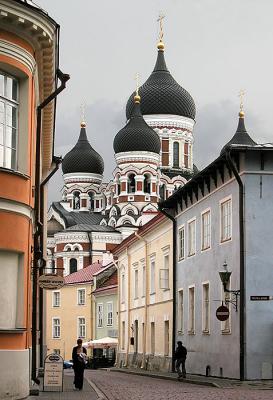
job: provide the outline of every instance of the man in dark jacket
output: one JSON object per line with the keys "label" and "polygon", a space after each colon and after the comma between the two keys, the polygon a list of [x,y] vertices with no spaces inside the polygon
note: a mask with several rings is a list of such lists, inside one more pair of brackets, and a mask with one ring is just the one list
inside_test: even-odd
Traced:
{"label": "man in dark jacket", "polygon": [[[186,347],[183,346],[181,341],[178,341],[177,343],[177,347],[175,351],[176,369],[176,370],[178,374],[178,378],[182,378],[180,377],[186,378],[186,371],[185,364],[187,355],[187,351]],[[181,370],[181,365],[182,367],[182,373]]]}

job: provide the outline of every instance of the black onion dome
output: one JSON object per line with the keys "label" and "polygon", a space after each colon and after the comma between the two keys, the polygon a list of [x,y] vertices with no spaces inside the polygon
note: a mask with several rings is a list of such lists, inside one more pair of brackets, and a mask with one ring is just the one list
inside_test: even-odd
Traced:
{"label": "black onion dome", "polygon": [[[168,70],[166,64],[164,56],[164,51],[159,49],[156,64],[152,73],[145,83],[140,87],[139,92],[142,100],[141,103],[141,111],[143,115],[156,114],[169,114],[178,115],[190,118],[195,120],[196,110],[194,100],[188,92],[177,83]],[[133,108],[134,100],[134,94],[132,94],[127,102],[126,111],[127,120],[129,119]]]}
{"label": "black onion dome", "polygon": [[134,105],[131,117],[129,121],[124,128],[119,131],[115,137],[113,145],[115,153],[127,152],[132,151],[146,151],[155,153],[159,154],[160,152],[161,144],[160,139],[157,133],[151,128],[148,125],[145,121],[141,113],[140,106],[139,102],[135,102]]}
{"label": "black onion dome", "polygon": [[250,136],[247,131],[245,127],[244,118],[244,113],[240,111],[239,116],[238,126],[234,135],[230,141],[222,148],[221,153],[222,154],[226,149],[228,147],[233,144],[236,145],[242,145],[253,146],[257,144]]}
{"label": "black onion dome", "polygon": [[86,125],[82,124],[78,141],[72,150],[66,154],[63,160],[62,165],[62,169],[64,174],[78,172],[99,174],[102,175],[104,171],[104,163],[102,158],[93,148],[90,144],[87,138],[85,126]]}

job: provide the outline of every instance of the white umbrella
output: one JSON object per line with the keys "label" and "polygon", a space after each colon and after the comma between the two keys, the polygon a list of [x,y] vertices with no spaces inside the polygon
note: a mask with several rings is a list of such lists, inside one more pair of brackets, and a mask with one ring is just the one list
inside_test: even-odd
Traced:
{"label": "white umbrella", "polygon": [[89,347],[96,348],[105,348],[116,347],[118,343],[118,339],[109,337],[104,337],[104,338],[93,340],[83,343],[83,346],[89,348]]}

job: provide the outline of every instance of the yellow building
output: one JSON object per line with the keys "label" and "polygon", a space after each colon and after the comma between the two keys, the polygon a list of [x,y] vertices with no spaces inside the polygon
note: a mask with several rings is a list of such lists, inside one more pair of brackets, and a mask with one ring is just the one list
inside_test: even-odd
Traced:
{"label": "yellow building", "polygon": [[65,277],[65,284],[60,290],[46,291],[46,309],[47,321],[46,338],[47,352],[51,353],[55,352],[60,354],[66,360],[71,360],[72,349],[76,344],[77,338],[82,338],[83,342],[93,339],[92,334],[92,327],[94,323],[94,317],[92,311],[92,298],[91,294],[93,286],[93,275],[102,268],[102,263],[95,263],[87,267]]}
{"label": "yellow building", "polygon": [[118,314],[119,318],[119,341],[117,363],[118,367],[140,367],[150,370],[170,371],[172,366],[172,327],[173,287],[172,283],[173,275],[172,262],[173,258],[172,235],[172,222],[163,215],[159,213],[155,218],[130,236],[114,249],[114,255],[118,256],[119,286]]}

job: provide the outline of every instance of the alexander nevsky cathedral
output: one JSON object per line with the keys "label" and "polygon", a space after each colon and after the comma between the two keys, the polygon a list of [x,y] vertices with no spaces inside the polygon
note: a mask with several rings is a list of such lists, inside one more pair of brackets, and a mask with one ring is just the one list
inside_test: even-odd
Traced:
{"label": "alexander nevsky cathedral", "polygon": [[63,158],[62,167],[64,183],[62,191],[62,200],[51,204],[48,216],[48,241],[47,245],[48,267],[54,272],[57,268],[64,269],[65,276],[102,259],[103,254],[111,252],[112,248],[156,215],[158,208],[158,202],[167,198],[195,174],[197,170],[193,162],[193,132],[196,112],[194,100],[188,92],[175,81],[168,69],[165,60],[162,37],[157,46],[158,50],[156,63],[151,74],[144,84],[129,97],[126,107],[127,124],[116,134],[113,145],[116,166],[113,172],[113,181],[103,182],[104,161],[89,141],[86,123],[82,120],[77,144]]}

